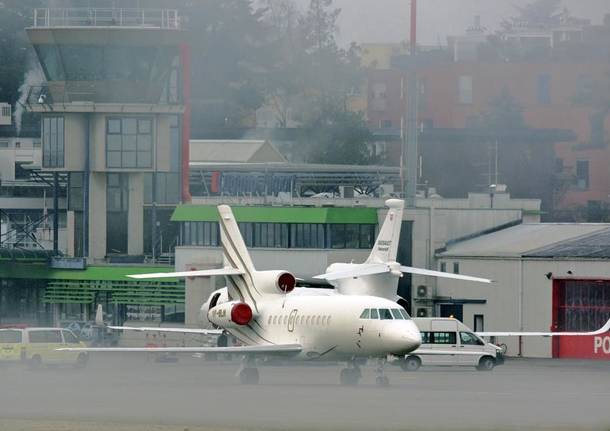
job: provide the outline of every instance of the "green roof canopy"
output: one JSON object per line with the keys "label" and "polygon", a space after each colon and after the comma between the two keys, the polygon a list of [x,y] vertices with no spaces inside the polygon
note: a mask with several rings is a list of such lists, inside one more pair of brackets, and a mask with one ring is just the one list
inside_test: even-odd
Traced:
{"label": "green roof canopy", "polygon": [[[66,280],[101,281],[128,281],[132,279],[125,277],[130,274],[138,274],[156,272],[173,272],[175,268],[164,266],[141,266],[137,267],[131,266],[90,266],[83,270],[54,269],[47,266],[46,262],[38,264],[30,263],[31,264],[6,262],[7,263],[0,263],[0,278],[25,279]],[[171,279],[152,279],[148,281],[178,281],[172,277]]]}
{"label": "green roof canopy", "polygon": [[[237,222],[280,223],[336,224],[378,224],[377,212],[376,208],[364,208],[358,207],[352,208],[320,207],[273,207],[244,206],[240,207],[232,207]],[[217,207],[210,205],[183,205],[176,208],[170,221],[181,222],[189,221],[194,222],[209,222],[218,221]]]}

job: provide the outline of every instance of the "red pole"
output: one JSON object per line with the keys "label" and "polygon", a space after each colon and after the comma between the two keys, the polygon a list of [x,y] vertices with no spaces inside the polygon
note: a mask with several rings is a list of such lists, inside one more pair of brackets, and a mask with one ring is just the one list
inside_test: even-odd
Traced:
{"label": "red pole", "polygon": [[414,54],[416,52],[417,40],[417,0],[411,0],[410,24],[410,36],[411,54]]}
{"label": "red pole", "polygon": [[182,159],[181,164],[182,176],[181,181],[182,199],[182,203],[191,202],[192,198],[190,192],[189,174],[190,148],[191,105],[190,95],[191,93],[191,78],[190,74],[191,64],[191,53],[190,46],[186,43],[180,44],[180,57],[182,68],[182,80],[184,112],[182,119]]}

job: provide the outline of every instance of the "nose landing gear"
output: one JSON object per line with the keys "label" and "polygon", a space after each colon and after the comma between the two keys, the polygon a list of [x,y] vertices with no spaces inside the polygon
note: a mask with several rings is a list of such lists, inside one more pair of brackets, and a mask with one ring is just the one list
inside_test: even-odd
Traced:
{"label": "nose landing gear", "polygon": [[386,358],[380,358],[377,363],[376,374],[376,385],[381,387],[385,387],[389,386],[389,379],[384,373],[384,369],[386,362]]}
{"label": "nose landing gear", "polygon": [[355,361],[350,361],[347,368],[342,369],[340,373],[340,384],[344,386],[354,386],[358,385],[359,381],[362,376],[361,370]]}

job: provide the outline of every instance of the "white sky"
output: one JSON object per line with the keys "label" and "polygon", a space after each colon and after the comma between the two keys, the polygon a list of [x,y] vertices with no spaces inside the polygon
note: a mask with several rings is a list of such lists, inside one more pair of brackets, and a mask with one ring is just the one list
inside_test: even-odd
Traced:
{"label": "white sky", "polygon": [[[532,0],[418,0],[418,31],[419,43],[427,45],[446,44],[446,36],[460,34],[472,23],[474,15],[480,15],[483,25],[491,30],[495,30],[503,18],[515,15],[514,5],[528,4]],[[410,0],[334,0],[335,6],[342,9],[340,20],[341,33],[340,41],[347,44],[351,41],[361,42],[393,42],[407,39],[409,31],[409,20]],[[602,23],[604,13],[610,13],[610,0],[564,0],[563,5],[567,7],[574,16],[591,19],[594,24]],[[299,5],[307,5],[310,0],[296,0]]]}

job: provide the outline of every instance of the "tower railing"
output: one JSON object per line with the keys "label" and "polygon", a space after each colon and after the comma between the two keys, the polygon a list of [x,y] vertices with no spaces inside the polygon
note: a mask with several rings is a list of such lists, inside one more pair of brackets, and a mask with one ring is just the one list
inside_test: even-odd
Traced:
{"label": "tower railing", "polygon": [[49,27],[132,27],[147,28],[180,29],[180,18],[177,9],[138,9],[116,8],[36,8],[34,12],[34,27],[40,28]]}

